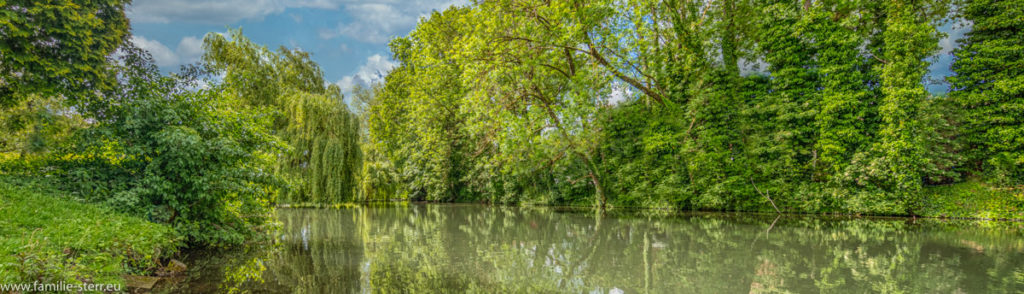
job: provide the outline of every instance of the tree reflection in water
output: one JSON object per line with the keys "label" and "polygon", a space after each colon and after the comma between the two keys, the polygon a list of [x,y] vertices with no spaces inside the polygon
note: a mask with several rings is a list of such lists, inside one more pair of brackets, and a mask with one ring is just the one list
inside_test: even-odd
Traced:
{"label": "tree reflection in water", "polygon": [[594,212],[552,208],[463,205],[403,205],[338,209],[282,209],[277,212],[282,228],[275,245],[241,251],[193,254],[188,261],[194,265],[186,279],[161,291],[243,291],[277,293],[429,292],[544,293],[560,292],[583,293],[662,293],[887,292],[930,293],[943,292],[996,293],[1024,291],[1024,241],[1021,223],[953,223],[934,220],[878,219],[705,213],[669,214],[612,211],[605,215]]}

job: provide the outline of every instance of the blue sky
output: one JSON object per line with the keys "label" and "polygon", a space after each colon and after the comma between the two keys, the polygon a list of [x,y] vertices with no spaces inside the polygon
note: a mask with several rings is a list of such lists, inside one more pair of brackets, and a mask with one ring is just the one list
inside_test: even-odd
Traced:
{"label": "blue sky", "polygon": [[[202,52],[202,37],[209,32],[224,32],[229,28],[242,28],[245,35],[254,41],[274,49],[282,45],[291,48],[298,48],[310,53],[323,70],[327,81],[338,84],[347,93],[355,84],[368,84],[378,80],[396,64],[390,57],[387,42],[395,36],[405,36],[412,30],[420,17],[426,16],[435,10],[443,10],[452,5],[466,5],[470,0],[224,0],[217,1],[200,0],[136,0],[128,10],[128,15],[132,22],[133,42],[151,53],[162,71],[175,71],[183,64],[197,62]],[[940,79],[950,74],[949,66],[952,60],[950,52],[968,28],[950,23],[939,28],[950,36],[940,41],[941,49],[930,69],[930,77]],[[931,92],[946,92],[948,85],[927,85]]]}
{"label": "blue sky", "polygon": [[309,52],[323,70],[327,81],[338,84],[346,91],[356,84],[366,84],[380,79],[382,75],[396,65],[390,58],[387,42],[393,37],[408,35],[420,17],[429,15],[432,10],[443,10],[452,5],[465,5],[469,0],[295,0],[291,1],[269,0],[135,0],[128,10],[132,25],[134,43],[152,54],[158,66],[165,71],[176,71],[180,65],[197,62],[202,53],[202,37],[209,32],[224,32],[229,28],[242,28],[245,35],[254,41],[274,49],[281,45]]}

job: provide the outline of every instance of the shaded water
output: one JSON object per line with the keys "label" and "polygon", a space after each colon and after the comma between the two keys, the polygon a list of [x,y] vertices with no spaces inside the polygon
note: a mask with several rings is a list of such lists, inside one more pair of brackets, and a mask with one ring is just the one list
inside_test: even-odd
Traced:
{"label": "shaded water", "polygon": [[843,218],[705,213],[658,216],[640,212],[598,213],[547,208],[521,208],[474,205],[412,205],[404,206],[333,209],[279,209],[277,215],[283,226],[274,246],[241,251],[194,253],[185,260],[191,267],[187,276],[157,292],[216,292],[239,290],[261,293],[343,293],[368,292],[426,293],[430,292],[539,293],[748,293],[752,292],[843,293],[907,292],[912,293],[1024,293],[1024,223],[950,223],[936,220]]}

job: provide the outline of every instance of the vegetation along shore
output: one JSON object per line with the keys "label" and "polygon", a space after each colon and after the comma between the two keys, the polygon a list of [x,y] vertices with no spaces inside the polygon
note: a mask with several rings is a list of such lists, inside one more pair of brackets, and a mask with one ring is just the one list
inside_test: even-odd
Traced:
{"label": "vegetation along shore", "polygon": [[[151,54],[131,41],[130,0],[65,0],[47,1],[0,0],[0,229],[0,283],[125,283],[125,277],[164,275],[184,250],[235,247],[264,241],[277,226],[273,216],[276,206],[352,208],[357,203],[383,201],[469,202],[521,206],[582,206],[596,209],[647,208],[675,211],[724,211],[1024,220],[1024,0],[822,1],[728,0],[702,1],[672,0],[521,0],[477,1],[436,11],[421,18],[410,34],[389,39],[394,68],[382,74],[381,82],[347,91],[328,81],[308,51],[281,46],[275,49],[250,40],[239,27],[204,36],[200,61],[171,72],[159,70]],[[951,74],[939,83],[928,78],[935,57],[952,56]],[[940,44],[953,25],[969,28],[947,51]]]}

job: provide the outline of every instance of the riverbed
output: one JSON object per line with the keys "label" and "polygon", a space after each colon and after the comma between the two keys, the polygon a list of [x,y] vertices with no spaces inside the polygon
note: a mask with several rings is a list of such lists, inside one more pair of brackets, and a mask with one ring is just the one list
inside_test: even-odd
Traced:
{"label": "riverbed", "polygon": [[826,293],[904,292],[911,293],[1012,293],[1024,291],[1024,222],[953,221],[930,219],[724,213],[676,213],[618,210],[601,213],[590,210],[543,207],[512,207],[458,204],[412,204],[371,207],[367,206],[332,209],[277,209],[280,226],[272,244],[228,251],[194,251],[185,256],[187,275],[167,282],[155,292],[219,292],[238,290],[260,293],[434,293],[438,292],[527,293],[759,293],[767,292]]}

